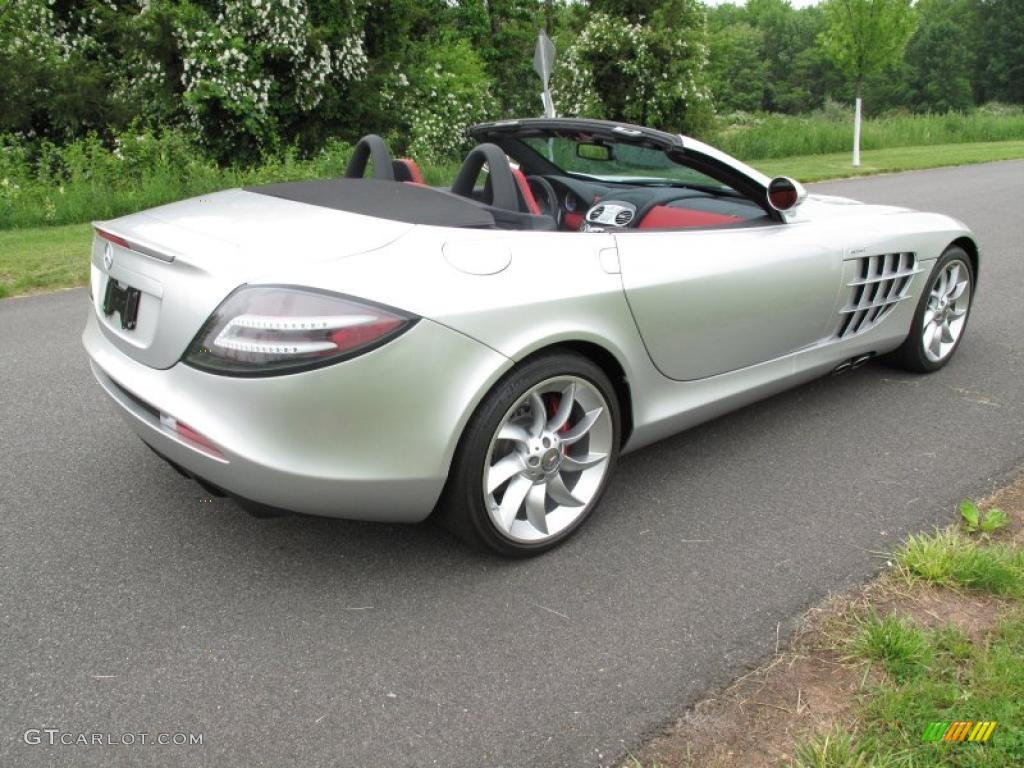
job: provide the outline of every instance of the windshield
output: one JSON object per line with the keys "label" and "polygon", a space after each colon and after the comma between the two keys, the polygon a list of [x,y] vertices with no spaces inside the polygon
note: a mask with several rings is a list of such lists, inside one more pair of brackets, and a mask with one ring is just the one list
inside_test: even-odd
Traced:
{"label": "windshield", "polygon": [[611,142],[599,139],[589,140],[560,137],[530,137],[521,139],[522,143],[567,174],[601,180],[656,185],[679,185],[711,188],[731,192],[730,187],[700,172],[675,162],[661,149],[623,142]]}

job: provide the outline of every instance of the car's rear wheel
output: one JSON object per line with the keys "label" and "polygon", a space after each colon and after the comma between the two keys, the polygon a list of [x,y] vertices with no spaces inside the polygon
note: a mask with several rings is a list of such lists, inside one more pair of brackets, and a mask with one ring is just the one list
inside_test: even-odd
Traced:
{"label": "car's rear wheel", "polygon": [[974,275],[970,258],[960,246],[950,246],[938,260],[929,277],[915,313],[910,333],[904,343],[888,357],[890,362],[907,370],[924,373],[938,370],[948,363],[963,337],[970,311],[974,285]]}
{"label": "car's rear wheel", "polygon": [[620,432],[619,408],[611,382],[598,366],[578,354],[566,352],[545,355],[529,360],[509,373],[485,398],[469,422],[454,459],[439,518],[457,535],[510,556],[529,556],[544,552],[564,541],[582,524],[599,502],[618,455]]}

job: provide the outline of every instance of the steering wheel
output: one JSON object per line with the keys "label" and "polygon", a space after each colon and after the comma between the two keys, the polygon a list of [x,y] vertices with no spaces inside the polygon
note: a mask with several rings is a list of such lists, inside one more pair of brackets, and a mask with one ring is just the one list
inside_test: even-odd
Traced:
{"label": "steering wheel", "polygon": [[345,178],[363,178],[369,161],[372,157],[373,163],[373,178],[382,180],[395,181],[391,153],[386,143],[379,135],[369,134],[360,139],[354,149],[345,173]]}
{"label": "steering wheel", "polygon": [[556,226],[560,227],[562,222],[562,208],[555,190],[552,184],[542,176],[532,175],[525,178],[542,213],[551,217],[555,220]]}

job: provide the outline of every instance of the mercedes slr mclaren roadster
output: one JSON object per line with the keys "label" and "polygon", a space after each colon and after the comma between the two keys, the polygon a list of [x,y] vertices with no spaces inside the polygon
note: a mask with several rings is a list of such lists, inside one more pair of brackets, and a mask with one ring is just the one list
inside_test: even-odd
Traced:
{"label": "mercedes slr mclaren roadster", "polygon": [[91,257],[91,307],[83,337],[95,377],[142,440],[179,471],[260,516],[283,511],[380,521],[419,521],[434,513],[454,532],[506,555],[536,555],[566,540],[596,508],[619,455],[819,375],[856,368],[877,355],[916,373],[937,371],[950,360],[964,334],[979,269],[978,247],[966,226],[948,216],[806,193],[795,180],[770,178],[700,141],[651,129],[604,121],[554,118],[492,122],[469,129],[475,143],[450,188],[427,187],[411,159],[395,159],[377,135],[360,140],[343,178],[228,190],[96,224]]}

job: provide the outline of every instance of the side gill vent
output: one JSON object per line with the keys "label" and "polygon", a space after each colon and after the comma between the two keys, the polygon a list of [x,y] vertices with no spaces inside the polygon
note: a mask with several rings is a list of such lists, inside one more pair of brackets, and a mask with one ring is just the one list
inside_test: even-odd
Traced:
{"label": "side gill vent", "polygon": [[904,252],[861,257],[855,260],[854,279],[846,284],[850,290],[848,302],[840,311],[839,324],[836,334],[838,338],[846,338],[869,329],[882,320],[897,303],[908,297],[907,292],[913,276],[919,272],[915,253]]}

